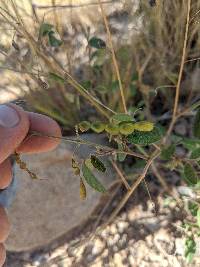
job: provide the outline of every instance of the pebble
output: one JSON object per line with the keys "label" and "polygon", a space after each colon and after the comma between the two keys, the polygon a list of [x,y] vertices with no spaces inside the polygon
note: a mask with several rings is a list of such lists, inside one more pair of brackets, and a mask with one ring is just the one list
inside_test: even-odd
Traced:
{"label": "pebble", "polygon": [[100,239],[96,239],[94,245],[94,247],[92,249],[92,253],[93,255],[97,255],[101,253],[105,247],[105,243],[103,243]]}

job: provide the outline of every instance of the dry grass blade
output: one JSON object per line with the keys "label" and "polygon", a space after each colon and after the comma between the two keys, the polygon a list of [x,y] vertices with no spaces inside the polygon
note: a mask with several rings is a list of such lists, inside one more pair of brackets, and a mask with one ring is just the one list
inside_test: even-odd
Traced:
{"label": "dry grass blade", "polygon": [[119,68],[116,57],[113,45],[111,34],[108,22],[104,9],[103,5],[101,1],[102,0],[98,0],[102,15],[106,29],[109,43],[112,55],[113,64],[115,69],[117,78],[118,80],[120,91],[122,102],[123,108],[125,113],[127,113],[126,101],[125,98],[124,91],[121,78],[120,75]]}
{"label": "dry grass blade", "polygon": [[180,88],[183,72],[186,55],[187,45],[188,36],[189,28],[190,16],[191,4],[191,0],[188,0],[187,7],[187,19],[185,29],[185,34],[184,39],[183,50],[182,55],[180,68],[179,73],[178,80],[176,88],[176,92],[173,111],[173,116],[167,133],[165,139],[165,141],[170,134],[176,121],[177,112],[178,108],[178,105],[180,93]]}

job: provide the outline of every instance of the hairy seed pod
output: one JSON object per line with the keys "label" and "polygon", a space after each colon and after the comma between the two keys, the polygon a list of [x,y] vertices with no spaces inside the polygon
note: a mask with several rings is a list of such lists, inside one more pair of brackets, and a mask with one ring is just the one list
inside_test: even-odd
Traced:
{"label": "hairy seed pod", "polygon": [[134,127],[134,123],[128,122],[122,122],[121,124],[120,122],[119,129],[120,133],[124,135],[128,135],[133,133],[135,129]]}
{"label": "hairy seed pod", "polygon": [[142,121],[134,123],[134,126],[135,130],[146,132],[152,131],[154,127],[154,124],[152,122],[146,121]]}
{"label": "hairy seed pod", "polygon": [[95,168],[100,171],[103,172],[107,171],[106,170],[106,168],[102,161],[99,160],[96,156],[92,155],[91,156],[91,163],[94,167]]}
{"label": "hairy seed pod", "polygon": [[87,196],[87,193],[85,185],[82,178],[80,178],[80,198],[81,200],[85,200]]}
{"label": "hairy seed pod", "polygon": [[106,132],[107,132],[112,135],[116,135],[119,134],[119,129],[118,125],[108,124],[108,126],[107,124],[105,128]]}
{"label": "hairy seed pod", "polygon": [[85,132],[89,130],[91,125],[90,122],[86,121],[82,121],[82,122],[78,124],[78,128],[79,128],[81,132]]}
{"label": "hairy seed pod", "polygon": [[103,123],[99,121],[95,122],[94,121],[91,125],[91,128],[94,132],[99,133],[103,132],[105,129],[105,123]]}

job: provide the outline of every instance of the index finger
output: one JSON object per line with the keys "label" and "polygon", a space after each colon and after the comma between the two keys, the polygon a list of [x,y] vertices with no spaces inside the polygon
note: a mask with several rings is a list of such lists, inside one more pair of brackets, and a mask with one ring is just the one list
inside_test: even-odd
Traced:
{"label": "index finger", "polygon": [[[37,136],[29,134],[20,145],[17,149],[18,154],[19,153],[39,153],[48,151],[52,150],[56,148],[60,142],[59,137],[61,137],[61,130],[58,124],[52,119],[44,115],[39,114],[31,112],[27,112],[29,118],[30,124],[29,132],[34,131],[32,132],[37,132],[42,134],[45,136]],[[59,138],[52,138],[47,136],[55,136]]]}

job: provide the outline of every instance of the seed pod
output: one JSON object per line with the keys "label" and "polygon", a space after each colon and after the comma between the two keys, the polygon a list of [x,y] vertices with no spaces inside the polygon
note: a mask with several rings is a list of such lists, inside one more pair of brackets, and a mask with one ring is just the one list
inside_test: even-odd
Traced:
{"label": "seed pod", "polygon": [[139,121],[141,122],[136,122],[134,125],[135,130],[146,132],[152,131],[154,127],[154,124],[152,122],[144,121]]}
{"label": "seed pod", "polygon": [[99,121],[92,123],[91,128],[94,132],[99,133],[103,132],[105,129],[105,123],[103,123]]}
{"label": "seed pod", "polygon": [[85,185],[82,178],[80,178],[80,198],[81,200],[85,200],[87,195],[87,193]]}
{"label": "seed pod", "polygon": [[121,124],[120,122],[119,129],[120,133],[124,135],[128,135],[133,133],[135,128],[134,127],[134,123],[128,122],[122,122]]}
{"label": "seed pod", "polygon": [[76,176],[80,175],[80,169],[77,162],[76,162],[74,158],[72,158],[72,167],[75,175],[78,175]]}
{"label": "seed pod", "polygon": [[107,132],[112,135],[116,135],[119,134],[119,127],[117,125],[109,124],[108,125],[107,124],[105,128],[106,132]]}
{"label": "seed pod", "polygon": [[96,156],[92,155],[91,156],[91,163],[94,167],[95,168],[100,171],[103,172],[107,171],[106,170],[106,168],[102,161],[99,160]]}
{"label": "seed pod", "polygon": [[86,121],[82,121],[82,122],[78,124],[78,128],[79,128],[81,132],[85,132],[89,130],[91,125],[90,122]]}

